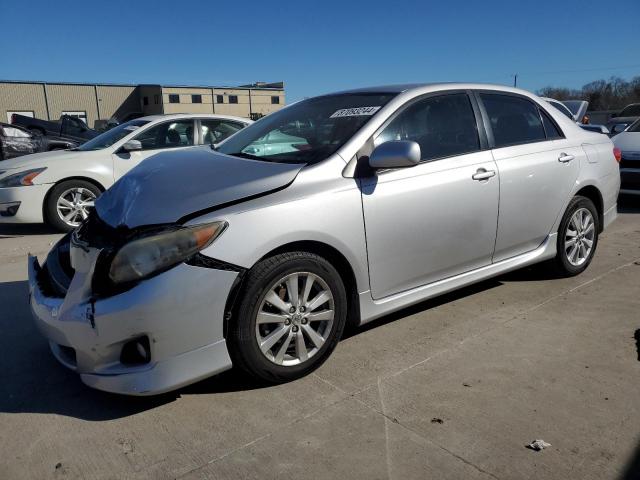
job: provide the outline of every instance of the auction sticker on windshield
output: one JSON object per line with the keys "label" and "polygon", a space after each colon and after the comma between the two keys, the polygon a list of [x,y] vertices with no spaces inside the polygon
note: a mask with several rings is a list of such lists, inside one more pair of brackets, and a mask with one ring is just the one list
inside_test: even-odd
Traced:
{"label": "auction sticker on windshield", "polygon": [[331,115],[330,118],[346,117],[359,116],[371,116],[381,108],[380,106],[369,106],[367,107],[362,107],[343,109],[338,110]]}

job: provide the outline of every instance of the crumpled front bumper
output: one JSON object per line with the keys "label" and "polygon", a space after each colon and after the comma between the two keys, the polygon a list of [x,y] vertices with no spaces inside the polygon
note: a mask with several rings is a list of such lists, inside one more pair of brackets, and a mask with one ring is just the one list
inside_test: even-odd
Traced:
{"label": "crumpled front bumper", "polygon": [[[132,395],[152,395],[172,390],[231,368],[231,363],[223,334],[223,319],[227,299],[238,273],[182,264],[155,277],[145,280],[129,290],[107,298],[93,299],[79,294],[81,275],[76,274],[64,298],[60,298],[48,288],[46,272],[42,269],[36,257],[30,255],[28,261],[30,304],[37,326],[50,343],[52,352],[61,363],[78,372],[84,383],[99,390]],[[131,340],[146,335],[150,340],[151,361],[143,365],[128,365],[121,362],[120,356],[124,345]]]}

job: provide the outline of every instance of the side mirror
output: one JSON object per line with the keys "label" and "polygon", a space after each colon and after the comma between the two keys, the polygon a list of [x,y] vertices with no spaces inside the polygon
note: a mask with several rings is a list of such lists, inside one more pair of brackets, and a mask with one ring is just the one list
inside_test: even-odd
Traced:
{"label": "side mirror", "polygon": [[376,147],[371,154],[369,158],[369,164],[372,169],[383,169],[413,167],[418,164],[421,158],[421,152],[419,144],[413,141],[388,141]]}
{"label": "side mirror", "polygon": [[125,151],[130,152],[128,151],[142,150],[142,145],[140,141],[138,140],[130,140],[128,141],[122,145],[121,149]]}

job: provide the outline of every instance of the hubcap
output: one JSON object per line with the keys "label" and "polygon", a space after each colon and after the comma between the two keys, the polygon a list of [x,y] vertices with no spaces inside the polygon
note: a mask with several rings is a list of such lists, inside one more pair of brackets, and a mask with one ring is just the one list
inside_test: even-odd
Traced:
{"label": "hubcap", "polygon": [[300,272],[285,276],[267,289],[263,296],[256,320],[256,340],[261,351],[266,358],[277,365],[288,366],[297,365],[306,361],[318,352],[330,334],[334,318],[334,301],[332,293],[325,281],[317,275],[307,272]]}
{"label": "hubcap", "polygon": [[590,211],[585,208],[579,208],[572,216],[566,229],[564,243],[565,254],[570,264],[574,266],[579,266],[586,262],[591,254],[595,237],[595,224],[594,219]]}
{"label": "hubcap", "polygon": [[90,211],[94,206],[96,195],[91,191],[85,188],[78,187],[67,190],[60,195],[57,202],[57,212],[61,220],[68,225],[76,228],[82,221],[88,217]]}

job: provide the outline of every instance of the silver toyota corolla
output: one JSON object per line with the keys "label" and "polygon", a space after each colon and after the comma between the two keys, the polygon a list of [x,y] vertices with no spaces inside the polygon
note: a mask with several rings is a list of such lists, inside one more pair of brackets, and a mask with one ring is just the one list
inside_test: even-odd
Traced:
{"label": "silver toyota corolla", "polygon": [[587,268],[595,252],[599,234],[615,217],[620,178],[612,143],[606,136],[586,131],[534,95],[521,90],[475,83],[390,86],[343,92],[304,100],[267,116],[219,145],[216,152],[208,148],[162,153],[138,165],[99,198],[91,215],[80,227],[57,244],[41,267],[36,257],[29,258],[30,302],[36,321],[59,361],[78,372],[86,384],[105,391],[141,395],[168,391],[236,366],[269,383],[292,380],[315,370],[333,351],[347,322],[361,324],[422,300],[527,265],[549,259],[562,274],[575,276]]}

